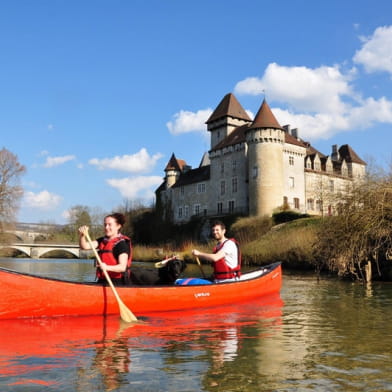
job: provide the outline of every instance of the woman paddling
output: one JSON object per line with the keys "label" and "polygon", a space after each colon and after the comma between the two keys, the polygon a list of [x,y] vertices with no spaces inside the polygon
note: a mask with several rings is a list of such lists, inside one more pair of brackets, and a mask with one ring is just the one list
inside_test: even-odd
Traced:
{"label": "woman paddling", "polygon": [[[97,268],[97,277],[98,283],[103,283],[107,281],[102,270],[106,270],[114,284],[121,284],[125,285],[129,283],[130,279],[130,268],[132,260],[132,248],[130,238],[120,233],[120,231],[125,222],[125,215],[118,213],[113,213],[105,217],[104,224],[105,236],[91,242],[92,247],[97,248],[102,262],[101,266]],[[80,247],[85,250],[92,249],[85,235],[88,229],[88,226],[81,226],[78,231],[80,235],[79,242]]]}

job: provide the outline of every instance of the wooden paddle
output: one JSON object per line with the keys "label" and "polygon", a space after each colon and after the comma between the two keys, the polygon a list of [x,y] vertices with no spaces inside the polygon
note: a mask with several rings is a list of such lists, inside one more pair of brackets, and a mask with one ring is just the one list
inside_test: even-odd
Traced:
{"label": "wooden paddle", "polygon": [[199,260],[198,256],[195,256],[197,263],[200,269],[204,279],[206,279],[206,276],[202,267],[200,260]]}
{"label": "wooden paddle", "polygon": [[[121,319],[126,322],[133,322],[138,320],[134,314],[132,312],[123,302],[119,296],[113,284],[109,275],[106,270],[102,269],[102,270],[107,281],[111,288],[119,306],[120,314]],[[102,261],[98,253],[94,247],[91,240],[87,229],[84,234],[90,246],[93,251],[96,258],[100,266],[102,266]]]}

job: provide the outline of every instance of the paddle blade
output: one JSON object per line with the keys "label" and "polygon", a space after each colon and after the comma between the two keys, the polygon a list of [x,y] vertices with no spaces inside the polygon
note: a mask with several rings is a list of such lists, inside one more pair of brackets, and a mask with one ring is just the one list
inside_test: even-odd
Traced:
{"label": "paddle blade", "polygon": [[121,301],[119,303],[120,316],[123,321],[128,323],[138,321],[138,320],[131,310]]}

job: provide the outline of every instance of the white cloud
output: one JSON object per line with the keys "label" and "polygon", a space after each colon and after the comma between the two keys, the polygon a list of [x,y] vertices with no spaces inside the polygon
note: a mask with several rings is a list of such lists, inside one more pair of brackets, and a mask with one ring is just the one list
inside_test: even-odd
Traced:
{"label": "white cloud", "polygon": [[75,156],[73,155],[67,155],[65,156],[51,157],[47,157],[46,161],[43,166],[47,168],[50,168],[56,166],[61,165],[67,162],[75,159]]}
{"label": "white cloud", "polygon": [[205,132],[206,128],[205,123],[209,117],[212,113],[212,109],[208,108],[209,109],[200,110],[196,112],[187,111],[183,110],[173,115],[173,120],[166,123],[166,125],[169,130],[171,134],[176,135],[184,133],[195,132]]}
{"label": "white cloud", "polygon": [[385,71],[392,74],[392,26],[383,26],[376,29],[371,37],[361,38],[364,44],[360,50],[356,52],[353,58],[355,63],[362,64],[367,72]]}
{"label": "white cloud", "polygon": [[290,124],[294,127],[299,127],[299,136],[306,140],[326,139],[339,132],[345,131],[349,131],[368,128],[372,126],[376,123],[388,123],[392,124],[392,102],[383,97],[377,100],[371,97],[365,100],[358,106],[354,107],[350,107],[348,111],[343,113],[318,113],[313,115],[303,114],[298,114],[278,108],[270,108],[281,125]]}
{"label": "white cloud", "polygon": [[51,193],[45,190],[38,193],[30,192],[32,191],[25,192],[23,200],[23,205],[26,207],[35,208],[43,210],[51,210],[56,208],[62,200],[61,196]]}
{"label": "white cloud", "polygon": [[242,94],[257,95],[266,93],[268,100],[274,100],[282,102],[287,102],[298,110],[314,112],[324,111],[329,112],[340,112],[345,110],[346,105],[342,100],[342,96],[354,96],[352,89],[349,83],[353,79],[354,69],[344,75],[336,65],[332,67],[324,66],[313,69],[303,66],[297,66],[293,67],[281,66],[275,63],[271,63],[267,67],[262,78],[250,77],[245,79],[237,83],[234,89],[235,93]]}
{"label": "white cloud", "polygon": [[107,183],[114,188],[116,188],[124,198],[129,199],[142,198],[148,200],[154,197],[154,192],[157,187],[163,182],[162,177],[158,176],[140,176],[132,178],[112,179],[108,179]]}
{"label": "white cloud", "polygon": [[155,165],[158,160],[164,156],[160,152],[151,156],[144,147],[140,151],[132,155],[116,156],[112,158],[106,158],[102,159],[94,158],[89,160],[90,165],[96,165],[100,170],[107,169],[111,169],[129,172],[134,173],[145,173],[150,171]]}
{"label": "white cloud", "polygon": [[384,97],[377,99],[371,97],[363,98],[355,91],[353,84],[357,75],[356,69],[351,69],[345,73],[340,70],[339,66],[324,66],[313,69],[305,67],[287,67],[273,63],[268,65],[263,75],[259,78],[253,77],[247,78],[237,83],[235,87],[235,93],[257,95],[267,92],[267,101],[278,101],[286,104],[289,109],[271,108],[280,125],[290,124],[294,128],[299,128],[299,136],[304,139],[312,141],[322,138],[326,139],[339,132],[368,128],[377,123],[392,123],[392,102]]}

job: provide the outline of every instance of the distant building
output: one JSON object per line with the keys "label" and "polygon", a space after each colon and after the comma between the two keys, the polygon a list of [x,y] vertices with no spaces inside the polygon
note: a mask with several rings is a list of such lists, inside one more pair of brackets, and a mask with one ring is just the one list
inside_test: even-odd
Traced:
{"label": "distant building", "polygon": [[211,135],[211,148],[202,158],[198,168],[193,169],[173,154],[166,166],[164,181],[156,191],[156,203],[165,218],[177,223],[186,222],[193,216],[218,216],[232,214],[240,214],[254,216],[271,215],[277,208],[289,208],[299,212],[313,214],[335,214],[340,195],[348,190],[354,181],[364,179],[366,164],[353,150],[349,145],[332,146],[332,153],[328,156],[321,153],[300,138],[298,128],[290,129],[290,125],[280,126],[265,99],[252,122],[234,95],[230,93],[225,96],[206,122],[207,128]]}

